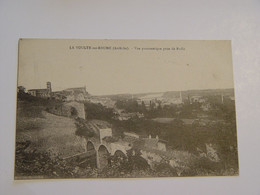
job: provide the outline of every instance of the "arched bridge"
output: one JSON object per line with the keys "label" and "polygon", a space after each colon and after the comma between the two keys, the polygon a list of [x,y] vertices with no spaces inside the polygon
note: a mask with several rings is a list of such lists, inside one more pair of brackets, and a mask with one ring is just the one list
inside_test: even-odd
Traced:
{"label": "arched bridge", "polygon": [[129,143],[125,142],[122,141],[122,140],[115,142],[109,142],[95,138],[86,138],[86,153],[88,157],[93,157],[92,159],[96,160],[95,161],[96,166],[98,169],[102,169],[108,165],[109,165],[111,157],[115,157],[126,158],[127,156],[127,150],[131,148],[130,147]]}
{"label": "arched bridge", "polygon": [[[91,160],[95,166],[99,169],[102,169],[107,166],[110,165],[112,157],[117,157],[120,159],[126,159],[128,150],[132,149],[133,155],[135,155],[138,150],[142,155],[138,154],[142,158],[152,167],[157,163],[166,162],[174,167],[178,164],[175,159],[178,155],[171,151],[166,151],[166,144],[164,140],[160,140],[157,135],[155,139],[150,136],[147,138],[140,138],[139,136],[132,133],[124,133],[124,138],[117,138],[112,136],[112,129],[106,126],[102,126],[102,121],[88,122],[88,128],[94,132],[94,136],[90,137],[85,137],[84,142],[86,153],[80,154],[79,159],[84,161],[79,162],[82,163]],[[135,143],[138,145],[138,148],[136,151],[136,147],[132,147]]]}

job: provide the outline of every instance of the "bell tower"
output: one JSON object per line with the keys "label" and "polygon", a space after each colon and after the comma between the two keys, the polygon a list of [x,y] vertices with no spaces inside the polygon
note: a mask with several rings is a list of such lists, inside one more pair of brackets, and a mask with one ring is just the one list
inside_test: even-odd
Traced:
{"label": "bell tower", "polygon": [[52,91],[51,86],[51,82],[47,82],[47,89],[49,93],[50,95]]}

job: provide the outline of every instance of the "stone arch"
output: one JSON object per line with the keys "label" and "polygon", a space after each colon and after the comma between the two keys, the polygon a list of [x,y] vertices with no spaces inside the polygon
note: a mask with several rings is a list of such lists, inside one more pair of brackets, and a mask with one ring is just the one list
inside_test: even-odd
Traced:
{"label": "stone arch", "polygon": [[73,101],[69,102],[66,102],[62,104],[62,111],[63,115],[65,115],[71,117],[77,117],[85,119],[85,111],[84,104],[79,102]]}
{"label": "stone arch", "polygon": [[96,151],[94,144],[90,141],[88,141],[87,144],[87,151],[95,150]]}
{"label": "stone arch", "polygon": [[76,108],[72,106],[70,108],[70,116],[73,117],[78,117],[78,112]]}
{"label": "stone arch", "polygon": [[94,145],[91,141],[88,141],[87,144],[86,148],[87,150],[89,160],[88,161],[90,165],[90,166],[95,167],[97,167],[97,152]]}
{"label": "stone arch", "polygon": [[107,150],[106,146],[102,145],[100,145],[98,149],[97,167],[100,169],[102,169],[110,164],[110,155],[108,149]]}

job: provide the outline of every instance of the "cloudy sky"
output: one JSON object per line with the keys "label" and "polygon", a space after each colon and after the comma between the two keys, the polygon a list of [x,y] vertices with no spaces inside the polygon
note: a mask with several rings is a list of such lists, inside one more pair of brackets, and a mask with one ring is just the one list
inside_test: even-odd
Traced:
{"label": "cloudy sky", "polygon": [[[233,77],[231,47],[231,41],[152,41],[130,40],[59,40],[21,39],[19,45],[18,84],[27,88],[25,89],[40,88],[45,88],[47,80],[51,82],[53,91],[61,90],[66,88],[86,86],[88,92],[94,95],[99,95],[125,93],[159,92],[179,90],[200,89],[233,88]],[[78,46],[90,46],[92,49],[78,49]],[[112,49],[93,49],[93,47],[110,47]],[[114,50],[113,47],[124,47],[125,49],[118,49]],[[154,48],[157,50],[150,50]]]}

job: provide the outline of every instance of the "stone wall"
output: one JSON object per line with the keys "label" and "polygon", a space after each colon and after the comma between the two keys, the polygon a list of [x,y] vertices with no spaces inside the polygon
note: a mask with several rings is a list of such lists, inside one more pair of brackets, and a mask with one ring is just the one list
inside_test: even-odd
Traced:
{"label": "stone wall", "polygon": [[79,102],[72,101],[70,102],[65,102],[58,106],[56,106],[49,110],[49,112],[50,112],[57,115],[69,117],[78,117],[83,119],[87,118],[86,117],[85,111],[84,104]]}

